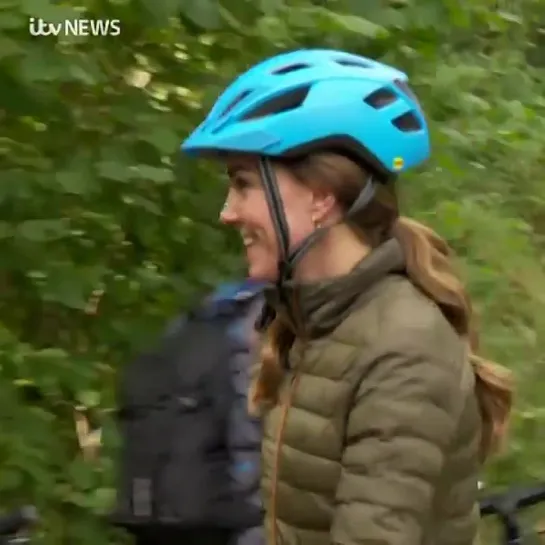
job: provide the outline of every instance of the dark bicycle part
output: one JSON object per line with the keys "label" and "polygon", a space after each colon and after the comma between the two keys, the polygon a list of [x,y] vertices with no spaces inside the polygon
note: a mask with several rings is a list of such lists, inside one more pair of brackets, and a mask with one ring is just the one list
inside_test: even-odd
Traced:
{"label": "dark bicycle part", "polygon": [[28,505],[29,506],[24,506],[5,515],[0,516],[0,536],[11,536],[31,526],[37,522],[38,518],[37,511],[34,506]]}
{"label": "dark bicycle part", "polygon": [[482,515],[493,514],[497,512],[498,506],[504,507],[510,510],[517,510],[535,505],[541,502],[545,501],[545,482],[540,484],[521,487],[514,487],[503,493],[492,494],[481,500],[480,505]]}
{"label": "dark bicycle part", "polygon": [[517,512],[521,509],[533,506],[541,502],[545,502],[545,483],[541,483],[536,485],[523,486],[516,486],[503,493],[492,494],[484,498],[480,501],[480,510],[482,516],[497,515],[501,521],[504,531],[504,540],[505,545],[516,545],[520,544],[523,536],[521,527],[517,520]]}

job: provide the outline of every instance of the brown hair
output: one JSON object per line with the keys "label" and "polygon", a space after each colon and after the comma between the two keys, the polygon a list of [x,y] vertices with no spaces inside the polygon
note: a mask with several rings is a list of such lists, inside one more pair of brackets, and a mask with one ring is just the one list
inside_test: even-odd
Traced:
{"label": "brown hair", "polygon": [[[499,447],[506,433],[512,403],[513,391],[511,376],[507,370],[474,354],[478,349],[478,336],[475,329],[471,304],[463,284],[455,273],[451,258],[451,250],[446,241],[429,228],[414,220],[399,216],[397,199],[393,183],[377,184],[376,196],[364,210],[350,218],[349,223],[371,247],[376,247],[393,236],[398,239],[404,251],[408,276],[413,283],[434,301],[459,335],[468,339],[471,352],[470,357],[476,376],[476,391],[482,416],[483,428],[481,443],[481,456],[483,460]],[[343,208],[348,209],[370,176],[361,166],[348,158],[332,152],[323,152],[310,155],[300,160],[283,163],[302,184],[333,188],[338,202]],[[283,367],[279,362],[293,341],[294,333],[281,316],[277,316],[265,333],[257,379],[253,385],[250,396],[250,407],[254,412],[270,404],[276,404],[279,387],[283,377]]]}

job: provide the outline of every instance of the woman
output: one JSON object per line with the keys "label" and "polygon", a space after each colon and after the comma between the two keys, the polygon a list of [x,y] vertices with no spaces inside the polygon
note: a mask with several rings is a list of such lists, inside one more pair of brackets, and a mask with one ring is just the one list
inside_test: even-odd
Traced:
{"label": "woman", "polygon": [[265,415],[262,480],[269,545],[470,545],[476,536],[478,518],[477,487],[481,464],[497,446],[504,433],[511,402],[511,387],[506,373],[473,355],[477,343],[468,296],[454,272],[447,243],[422,224],[399,215],[393,183],[399,174],[424,162],[429,156],[429,133],[423,113],[402,72],[375,61],[340,51],[306,50],[275,56],[251,68],[226,89],[202,125],[184,142],[182,149],[193,155],[217,156],[226,163],[231,183],[221,220],[241,230],[251,277],[272,282],[267,292],[268,311],[261,324],[266,333],[259,372],[253,389],[251,406]]}

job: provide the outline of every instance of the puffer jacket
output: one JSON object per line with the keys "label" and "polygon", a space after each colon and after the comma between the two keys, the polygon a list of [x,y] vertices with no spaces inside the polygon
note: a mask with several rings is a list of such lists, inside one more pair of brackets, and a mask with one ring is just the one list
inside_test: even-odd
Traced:
{"label": "puffer jacket", "polygon": [[324,283],[289,287],[289,308],[268,292],[268,302],[298,322],[299,333],[287,356],[287,369],[277,405],[265,414],[262,483],[268,545],[469,545],[474,541],[479,516],[477,502],[481,419],[474,388],[475,377],[467,357],[466,344],[455,332],[435,304],[406,278],[403,253],[397,241],[391,240],[372,252],[347,276]]}

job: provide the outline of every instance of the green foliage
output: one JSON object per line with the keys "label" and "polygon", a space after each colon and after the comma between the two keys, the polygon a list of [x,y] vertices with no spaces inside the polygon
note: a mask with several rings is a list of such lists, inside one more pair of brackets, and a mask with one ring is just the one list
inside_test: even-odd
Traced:
{"label": "green foliage", "polygon": [[[544,32],[539,23],[545,1],[527,0],[505,3],[480,0],[462,5],[451,0],[330,1],[284,0],[94,0],[65,2],[0,0],[0,154],[3,166],[0,187],[0,506],[35,501],[45,517],[41,535],[45,544],[89,544],[115,542],[99,517],[111,503],[116,437],[111,418],[114,401],[115,372],[138,348],[148,343],[167,318],[222,278],[240,272],[237,241],[215,225],[225,192],[215,167],[179,159],[177,145],[201,119],[227,80],[256,61],[281,49],[308,46],[342,47],[389,61],[408,71],[432,121],[435,157],[429,166],[403,181],[406,214],[417,216],[445,235],[459,254],[483,327],[483,352],[516,371],[519,387],[513,435],[505,453],[491,467],[485,479],[490,486],[544,477],[542,432],[545,416],[541,397],[545,375],[545,279],[543,253],[545,246],[545,189],[542,183],[545,141]],[[77,16],[121,20],[121,35],[97,37],[34,37],[27,30],[30,16],[56,22]],[[73,407],[86,408],[93,423],[102,427],[105,447],[97,461],[84,461],[78,447],[73,422]]]}

